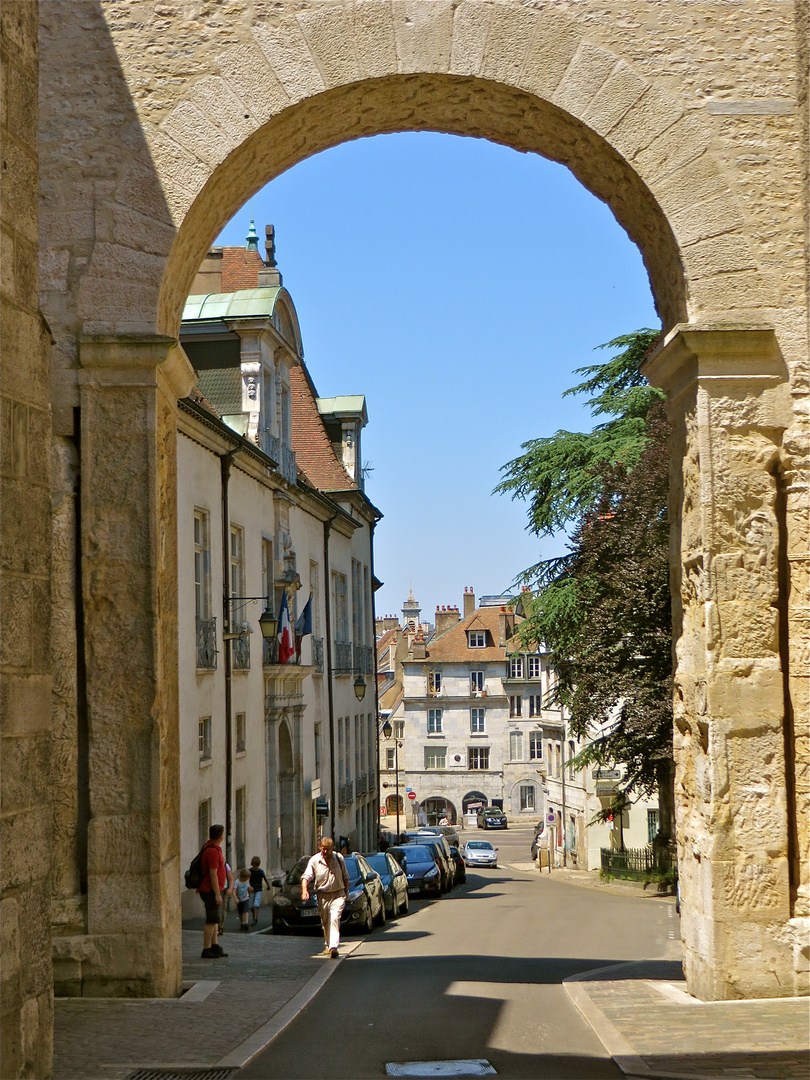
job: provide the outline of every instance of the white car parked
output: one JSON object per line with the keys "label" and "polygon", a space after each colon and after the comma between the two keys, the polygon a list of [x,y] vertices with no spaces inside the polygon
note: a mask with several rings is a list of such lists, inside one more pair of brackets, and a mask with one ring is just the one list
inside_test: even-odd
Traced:
{"label": "white car parked", "polygon": [[464,846],[461,852],[466,866],[482,866],[497,867],[497,850],[489,841],[479,840],[470,840]]}

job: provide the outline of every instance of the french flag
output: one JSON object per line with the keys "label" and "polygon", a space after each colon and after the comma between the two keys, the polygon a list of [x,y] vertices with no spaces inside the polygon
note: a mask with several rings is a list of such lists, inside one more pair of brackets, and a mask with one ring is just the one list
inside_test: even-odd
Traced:
{"label": "french flag", "polygon": [[290,620],[286,589],[283,594],[279,616],[278,635],[278,664],[286,664],[294,654],[293,630]]}

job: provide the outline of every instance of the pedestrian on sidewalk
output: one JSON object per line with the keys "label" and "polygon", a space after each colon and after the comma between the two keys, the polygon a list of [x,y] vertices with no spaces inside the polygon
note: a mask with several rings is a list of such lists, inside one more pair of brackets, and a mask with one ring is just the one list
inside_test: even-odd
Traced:
{"label": "pedestrian on sidewalk", "polygon": [[221,912],[223,907],[223,895],[227,882],[224,857],[221,846],[225,830],[223,825],[212,825],[209,830],[209,839],[202,849],[200,866],[202,879],[198,891],[205,907],[204,947],[201,954],[203,958],[218,958],[227,956],[218,942],[218,932]]}
{"label": "pedestrian on sidewalk", "polygon": [[324,954],[336,959],[339,955],[340,919],[349,893],[349,878],[343,856],[335,852],[333,838],[325,837],[320,840],[318,852],[310,858],[301,880],[302,900],[306,901],[310,894],[310,885],[314,884],[325,942]]}
{"label": "pedestrian on sidewalk", "polygon": [[257,925],[263,889],[265,885],[269,890],[270,884],[263,869],[261,867],[261,860],[259,856],[254,856],[251,861],[250,878],[250,884],[253,890],[252,905],[253,925]]}
{"label": "pedestrian on sidewalk", "polygon": [[223,899],[223,903],[220,912],[220,920],[218,928],[218,932],[219,936],[225,933],[226,925],[226,918],[229,908],[230,899],[234,894],[234,876],[230,866],[226,861],[225,866],[227,886]]}
{"label": "pedestrian on sidewalk", "polygon": [[239,873],[238,879],[235,885],[235,893],[240,924],[240,930],[245,933],[249,932],[250,904],[250,895],[252,891],[250,884],[250,871],[247,869],[242,869]]}

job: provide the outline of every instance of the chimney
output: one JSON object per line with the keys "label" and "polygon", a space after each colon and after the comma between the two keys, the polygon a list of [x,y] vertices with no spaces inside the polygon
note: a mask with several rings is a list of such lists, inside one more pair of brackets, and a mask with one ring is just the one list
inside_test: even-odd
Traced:
{"label": "chimney", "polygon": [[460,616],[458,606],[448,607],[443,606],[440,608],[437,604],[435,616],[435,631],[437,635],[442,634],[460,621]]}
{"label": "chimney", "polygon": [[[266,252],[266,257],[263,269],[258,271],[258,287],[268,287],[281,286],[283,282],[282,276],[277,267],[275,256],[275,234],[273,225],[267,225],[265,230],[266,236],[265,246]],[[258,237],[256,237],[256,250],[258,250]]]}
{"label": "chimney", "polygon": [[513,609],[501,606],[499,616],[499,647],[505,647],[510,638],[513,636],[515,629],[515,615]]}
{"label": "chimney", "polygon": [[465,619],[475,611],[475,595],[472,587],[465,587],[463,599],[463,616]]}
{"label": "chimney", "polygon": [[423,634],[420,631],[414,639],[411,650],[411,659],[416,660],[426,660],[426,647]]}

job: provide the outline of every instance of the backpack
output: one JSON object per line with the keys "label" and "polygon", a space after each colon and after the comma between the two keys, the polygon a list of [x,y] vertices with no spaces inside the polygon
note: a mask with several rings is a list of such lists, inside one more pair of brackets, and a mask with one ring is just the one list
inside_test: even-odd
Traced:
{"label": "backpack", "polygon": [[198,890],[202,880],[202,873],[201,864],[203,849],[192,859],[188,869],[185,873],[185,888],[191,890]]}

